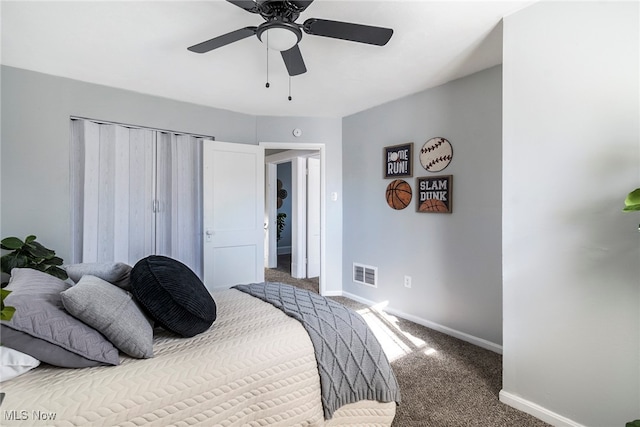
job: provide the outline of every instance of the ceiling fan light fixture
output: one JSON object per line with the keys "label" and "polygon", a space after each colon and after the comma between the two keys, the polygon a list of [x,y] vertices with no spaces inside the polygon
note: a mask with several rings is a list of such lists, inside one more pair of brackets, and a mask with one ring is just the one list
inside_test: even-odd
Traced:
{"label": "ceiling fan light fixture", "polygon": [[270,23],[264,25],[264,28],[258,28],[257,35],[261,42],[267,45],[267,48],[278,51],[286,51],[294,47],[301,40],[302,34],[298,28],[292,25],[288,25],[284,23]]}

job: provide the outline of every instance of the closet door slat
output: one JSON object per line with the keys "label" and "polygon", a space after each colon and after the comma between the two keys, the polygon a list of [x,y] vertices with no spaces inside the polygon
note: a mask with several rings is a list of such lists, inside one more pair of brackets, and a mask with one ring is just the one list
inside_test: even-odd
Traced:
{"label": "closet door slat", "polygon": [[84,167],[82,171],[84,175],[83,192],[84,196],[83,205],[83,227],[82,234],[83,238],[82,253],[82,262],[96,262],[98,258],[98,216],[100,193],[99,171],[100,167],[100,129],[98,124],[84,120]]}
{"label": "closet door slat", "polygon": [[129,237],[128,248],[128,264],[133,265],[139,260],[155,252],[155,238],[153,225],[154,219],[153,207],[154,203],[154,132],[146,129],[130,129],[129,159],[130,163],[129,170],[129,228],[126,233]]}

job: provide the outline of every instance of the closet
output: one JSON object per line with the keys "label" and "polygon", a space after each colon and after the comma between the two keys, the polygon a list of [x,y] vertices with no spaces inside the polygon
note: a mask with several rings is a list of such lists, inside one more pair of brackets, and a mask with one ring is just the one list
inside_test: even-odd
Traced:
{"label": "closet", "polygon": [[72,251],[73,262],[124,262],[132,266],[140,259],[153,254],[169,256],[182,261],[202,278],[202,136],[73,118],[71,122],[71,159]]}

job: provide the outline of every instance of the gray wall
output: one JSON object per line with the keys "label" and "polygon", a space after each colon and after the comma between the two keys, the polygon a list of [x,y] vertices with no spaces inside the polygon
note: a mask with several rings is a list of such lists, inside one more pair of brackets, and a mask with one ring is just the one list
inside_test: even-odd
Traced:
{"label": "gray wall", "polygon": [[503,254],[504,343],[502,400],[547,419],[556,426],[579,425],[598,427],[622,426],[640,416],[640,252],[639,213],[621,213],[626,194],[640,185],[639,2],[540,2],[504,19]]}
{"label": "gray wall", "polygon": [[[389,307],[402,315],[473,341],[486,341],[489,346],[498,348],[502,344],[501,243],[501,67],[494,67],[473,75],[345,118],[343,124],[344,247],[343,288],[348,293],[369,301],[379,302],[388,301]],[[385,190],[391,179],[383,179],[383,147],[414,141],[413,177],[404,179],[413,187],[414,199],[411,205],[403,210],[393,210],[386,203]],[[417,213],[415,206],[415,176],[453,175],[453,214]],[[438,136],[447,138],[453,146],[453,160],[447,168],[438,173],[427,172],[420,164],[418,157],[422,145],[429,139]],[[377,289],[352,282],[352,262],[378,267],[379,278]],[[402,281],[405,275],[412,276],[412,289],[405,288]]]}
{"label": "gray wall", "polygon": [[[212,136],[221,141],[256,144],[260,141],[299,142],[308,141],[327,144],[327,181],[335,191],[341,191],[341,120],[336,118],[296,118],[258,117],[151,96],[52,76],[2,65],[0,76],[2,92],[1,107],[1,173],[0,236],[24,236],[34,233],[44,245],[53,249],[64,259],[68,259],[71,251],[70,202],[70,133],[69,116],[77,116],[149,127]],[[335,203],[328,207],[327,227],[332,230],[327,244],[335,253],[330,261],[340,265],[341,244],[341,206]],[[304,136],[296,139],[290,132],[296,126],[304,129]],[[340,284],[333,278],[333,288],[339,290]],[[339,268],[332,273],[339,278],[341,273]]]}

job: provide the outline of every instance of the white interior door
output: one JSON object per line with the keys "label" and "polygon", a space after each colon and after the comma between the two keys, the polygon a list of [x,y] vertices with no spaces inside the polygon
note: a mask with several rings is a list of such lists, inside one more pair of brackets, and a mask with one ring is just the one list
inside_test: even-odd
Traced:
{"label": "white interior door", "polygon": [[306,182],[307,178],[306,171],[306,158],[302,157],[297,157],[292,160],[292,193],[291,197],[292,215],[291,221],[292,231],[292,242],[291,275],[294,278],[307,278],[306,262],[307,256],[306,252],[307,248],[307,226],[306,228],[307,220],[306,216],[307,210],[307,187]]}
{"label": "white interior door", "polygon": [[270,269],[277,268],[277,202],[277,164],[273,163],[266,163],[266,192],[265,215],[265,249],[266,253],[265,266]]}
{"label": "white interior door", "polygon": [[264,149],[260,146],[212,141],[203,141],[203,213],[204,235],[203,240],[204,284],[208,289],[227,288],[237,284],[260,282],[264,281]]}
{"label": "white interior door", "polygon": [[307,278],[320,277],[321,232],[321,217],[320,213],[321,209],[321,200],[320,159],[316,158],[308,158],[307,169],[308,173],[307,180]]}

